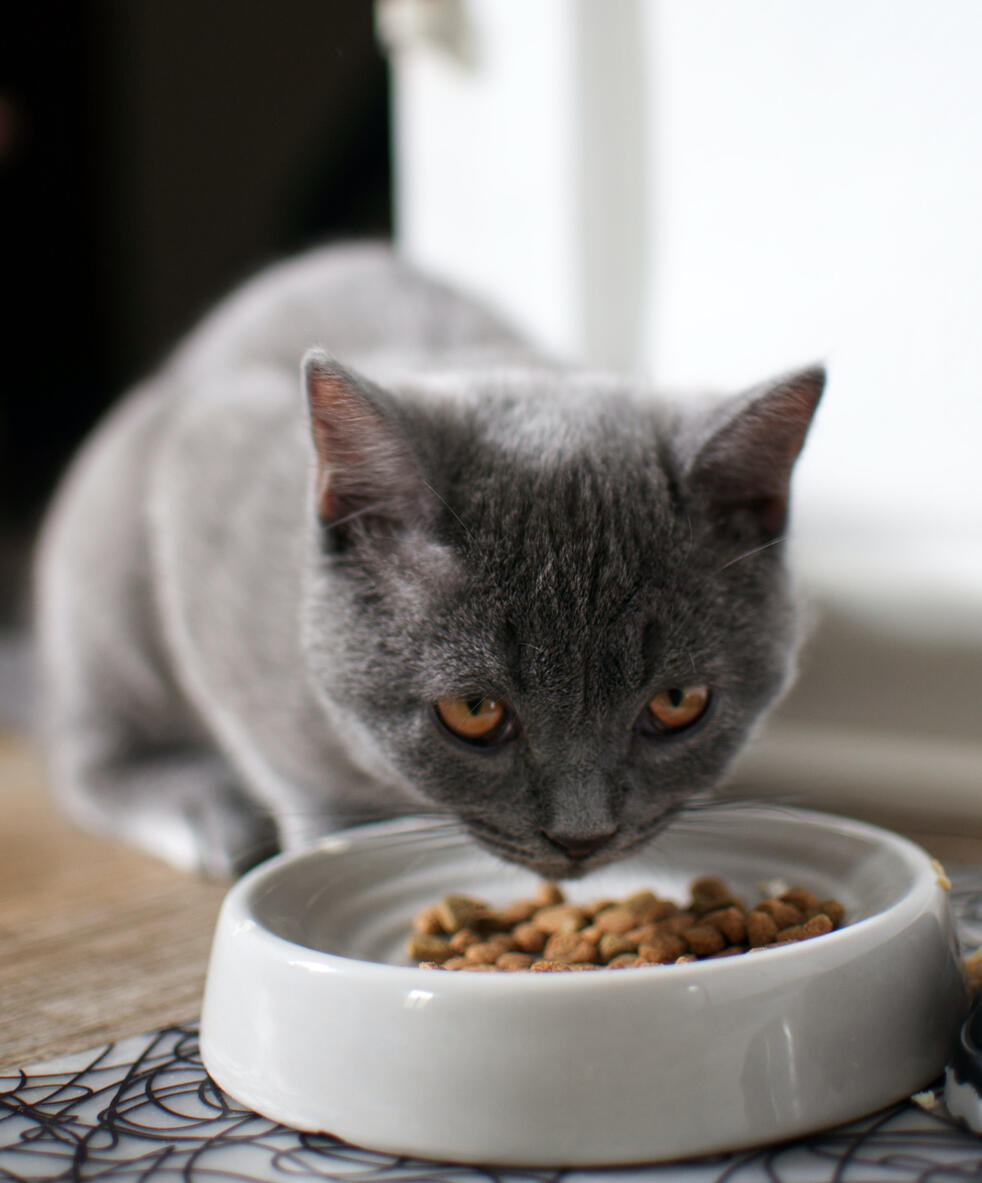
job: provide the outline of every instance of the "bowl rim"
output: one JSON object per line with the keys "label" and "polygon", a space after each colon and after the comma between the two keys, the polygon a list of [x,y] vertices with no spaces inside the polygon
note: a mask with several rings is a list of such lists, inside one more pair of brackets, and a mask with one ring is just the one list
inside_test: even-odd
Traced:
{"label": "bowl rim", "polygon": [[907,888],[890,906],[814,940],[807,940],[742,956],[654,966],[658,976],[632,973],[599,974],[588,972],[470,974],[369,960],[312,948],[281,935],[262,923],[255,913],[254,898],[293,865],[331,853],[333,848],[370,843],[379,833],[426,828],[426,816],[369,823],[329,835],[304,850],[280,853],[256,867],[231,887],[222,905],[217,927],[240,935],[248,932],[252,940],[268,947],[273,956],[324,973],[361,977],[397,988],[427,990],[439,984],[440,992],[476,992],[567,990],[617,989],[650,988],[657,982],[671,983],[696,978],[707,983],[722,974],[731,976],[777,965],[776,958],[782,957],[788,966],[793,958],[804,963],[825,956],[820,951],[852,945],[870,946],[871,929],[883,929],[875,940],[886,940],[927,909],[932,891],[944,891],[929,853],[912,841],[892,831],[872,824],[820,811],[762,806],[758,814],[864,838],[873,847],[886,847],[898,856],[910,874]]}

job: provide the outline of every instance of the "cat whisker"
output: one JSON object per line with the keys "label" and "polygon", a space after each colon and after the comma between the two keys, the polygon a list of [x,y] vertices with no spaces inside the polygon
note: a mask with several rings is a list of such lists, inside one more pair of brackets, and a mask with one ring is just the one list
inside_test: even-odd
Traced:
{"label": "cat whisker", "polygon": [[716,574],[720,573],[740,562],[756,555],[781,543],[786,541],[786,535],[781,535],[749,550],[737,556],[718,568]]}

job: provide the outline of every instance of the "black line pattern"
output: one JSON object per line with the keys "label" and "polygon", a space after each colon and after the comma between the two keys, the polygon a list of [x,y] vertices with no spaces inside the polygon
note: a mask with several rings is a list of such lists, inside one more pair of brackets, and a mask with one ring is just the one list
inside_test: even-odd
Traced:
{"label": "black line pattern", "polygon": [[[674,1183],[982,1183],[982,1141],[948,1119],[940,1102],[933,1111],[909,1102],[847,1126],[785,1144],[683,1163],[588,1171],[476,1167],[423,1161],[360,1149],[329,1136],[297,1133],[239,1107],[213,1084],[201,1065],[195,1026],[170,1028],[33,1068],[0,1075],[0,1180],[16,1183],[57,1183],[105,1179],[118,1183],[298,1183],[323,1180],[370,1183]],[[954,874],[953,908],[966,947],[982,943],[982,870]],[[940,1081],[931,1094],[938,1101]]]}

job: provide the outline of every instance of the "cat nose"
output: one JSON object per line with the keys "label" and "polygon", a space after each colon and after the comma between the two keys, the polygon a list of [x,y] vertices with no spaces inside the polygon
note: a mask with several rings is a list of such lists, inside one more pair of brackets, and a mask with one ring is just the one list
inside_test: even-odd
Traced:
{"label": "cat nose", "polygon": [[560,849],[568,857],[575,860],[584,860],[608,843],[617,832],[615,828],[605,833],[588,835],[584,834],[576,835],[563,832],[543,830],[541,831],[549,842]]}

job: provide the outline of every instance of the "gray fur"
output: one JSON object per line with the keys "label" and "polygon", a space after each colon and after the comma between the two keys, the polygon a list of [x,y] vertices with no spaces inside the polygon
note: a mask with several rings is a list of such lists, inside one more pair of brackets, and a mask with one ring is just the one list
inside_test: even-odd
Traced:
{"label": "gray fur", "polygon": [[[98,430],[67,475],[44,530],[38,573],[38,627],[44,677],[45,726],[55,783],[66,805],[84,824],[128,838],[182,866],[227,874],[278,847],[296,848],[345,823],[419,809],[449,811],[489,848],[551,876],[578,875],[643,843],[684,802],[713,788],[790,676],[798,631],[780,540],[790,471],[821,389],[821,371],[809,371],[698,412],[656,401],[638,382],[572,371],[542,357],[480,306],[402,266],[384,247],[321,250],[274,268],[231,296]],[[442,732],[432,709],[437,697],[489,694],[509,702],[521,724],[512,740],[492,749],[472,749]],[[705,719],[678,735],[652,739],[635,725],[644,705],[660,688],[706,681],[714,695]],[[585,861],[568,859],[543,832],[587,838],[617,830],[601,850]]]}

